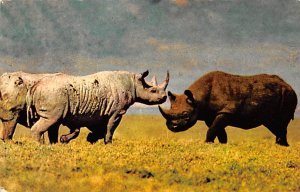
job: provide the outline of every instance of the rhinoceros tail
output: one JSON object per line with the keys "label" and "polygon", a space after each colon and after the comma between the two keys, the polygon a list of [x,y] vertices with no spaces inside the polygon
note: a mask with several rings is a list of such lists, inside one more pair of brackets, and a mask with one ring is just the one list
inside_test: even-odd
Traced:
{"label": "rhinoceros tail", "polygon": [[282,96],[280,108],[281,113],[288,118],[293,120],[294,118],[294,114],[296,110],[297,106],[297,96],[293,89],[283,89],[282,94]]}
{"label": "rhinoceros tail", "polygon": [[31,125],[31,119],[33,118],[32,105],[32,99],[33,101],[32,96],[30,88],[27,92],[26,97],[26,108],[27,120],[27,124],[29,128]]}
{"label": "rhinoceros tail", "polygon": [[294,99],[293,98],[294,102],[294,108],[293,106],[294,110],[293,108],[293,114],[292,119],[294,119],[294,115],[296,111],[298,102],[297,96],[295,92],[293,90],[291,94]]}

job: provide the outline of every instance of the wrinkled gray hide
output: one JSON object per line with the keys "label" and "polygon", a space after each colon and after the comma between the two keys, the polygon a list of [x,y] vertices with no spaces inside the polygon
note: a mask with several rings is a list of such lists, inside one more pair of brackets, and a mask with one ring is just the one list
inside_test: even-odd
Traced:
{"label": "wrinkled gray hide", "polygon": [[[21,72],[14,72],[12,73],[5,73],[0,76],[0,120],[2,121],[2,125],[0,127],[0,139],[5,140],[11,140],[13,136],[17,122],[27,127],[26,116],[26,110],[25,101],[27,92],[36,82],[45,77],[50,76],[54,76],[58,74],[33,74]],[[58,134],[58,130],[49,130],[48,134],[50,142],[53,142],[57,141]]]}
{"label": "wrinkled gray hide", "polygon": [[127,109],[135,102],[139,102],[150,105],[159,104],[164,103],[167,97],[165,90],[169,80],[168,74],[165,81],[161,84],[157,86],[155,77],[152,83],[148,83],[143,79],[148,75],[148,71],[141,74],[132,73],[124,71],[105,71],[86,76],[72,76],[64,74],[58,75],[53,78],[43,78],[31,88],[27,95],[26,104],[27,102],[28,124],[30,125],[36,121],[31,130],[35,139],[40,142],[42,133],[50,129],[56,129],[60,124],[64,124],[72,129],[71,133],[61,137],[61,142],[68,142],[78,136],[80,127],[87,127],[92,131],[88,136],[87,140],[93,143],[99,139],[104,138],[104,143],[111,143],[113,134],[116,128],[120,122]]}

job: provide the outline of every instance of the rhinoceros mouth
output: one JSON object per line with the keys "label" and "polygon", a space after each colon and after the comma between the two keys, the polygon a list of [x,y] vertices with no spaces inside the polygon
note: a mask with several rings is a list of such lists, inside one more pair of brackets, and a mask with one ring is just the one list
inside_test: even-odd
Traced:
{"label": "rhinoceros mouth", "polygon": [[175,132],[180,132],[185,131],[191,127],[189,126],[176,125],[169,123],[167,123],[167,127],[170,131]]}

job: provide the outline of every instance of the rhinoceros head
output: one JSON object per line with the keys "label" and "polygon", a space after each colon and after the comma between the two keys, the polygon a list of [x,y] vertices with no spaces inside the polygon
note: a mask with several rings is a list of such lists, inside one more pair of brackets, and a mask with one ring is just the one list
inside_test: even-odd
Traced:
{"label": "rhinoceros head", "polygon": [[184,131],[193,126],[197,121],[196,102],[191,91],[187,90],[181,95],[172,94],[169,90],[168,95],[171,105],[171,109],[168,110],[163,108],[159,106],[159,109],[164,118],[167,120],[166,124],[169,130],[176,132]]}
{"label": "rhinoceros head", "polygon": [[4,73],[0,78],[0,119],[3,121],[9,121],[15,118],[21,110],[23,110],[25,106],[26,100],[27,87],[25,85],[23,80],[20,76]]}
{"label": "rhinoceros head", "polygon": [[156,77],[155,76],[153,77],[151,82],[146,82],[145,77],[149,74],[148,70],[143,73],[135,75],[135,85],[136,97],[136,101],[144,104],[151,105],[160,104],[166,101],[167,97],[166,93],[166,89],[169,81],[169,74],[167,71],[167,76],[165,80],[160,84],[158,85],[156,81]]}

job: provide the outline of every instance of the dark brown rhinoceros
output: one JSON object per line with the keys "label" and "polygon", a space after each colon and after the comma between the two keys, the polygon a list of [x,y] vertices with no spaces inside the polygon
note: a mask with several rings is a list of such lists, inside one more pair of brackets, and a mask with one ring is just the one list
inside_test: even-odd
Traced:
{"label": "dark brown rhinoceros", "polygon": [[[79,134],[79,127],[87,127],[91,132],[87,138],[91,143],[95,142],[99,139],[104,138],[104,143],[111,143],[113,134],[116,128],[120,122],[122,117],[130,106],[135,102],[139,102],[149,105],[160,104],[166,101],[167,96],[165,91],[169,81],[169,73],[164,81],[158,86],[154,77],[153,83],[147,83],[144,78],[148,75],[148,71],[141,73],[133,73],[125,71],[103,71],[91,75],[83,76],[74,76],[63,74],[58,75],[53,78],[43,78],[32,87],[27,93],[26,102],[28,123],[30,126],[33,119],[34,123],[31,129],[33,136],[37,141],[41,141],[41,135],[47,130],[57,128],[61,123],[67,126],[72,130],[70,134],[61,137],[61,142],[68,142]],[[21,93],[27,90],[21,87],[16,91]]]}
{"label": "dark brown rhinoceros", "polygon": [[191,85],[188,89],[184,91],[184,94],[178,95],[168,92],[169,99],[171,104],[171,109],[169,110],[159,107],[160,111],[165,119],[168,129],[174,132],[184,131],[193,126],[199,120],[203,120],[209,128],[206,137],[206,142],[214,142],[216,136],[220,143],[227,143],[227,135],[225,131],[225,126],[232,126],[244,129],[250,129],[262,125],[268,128],[276,137],[276,143],[284,146],[288,146],[287,137],[287,127],[291,119],[294,119],[294,114],[297,104],[297,97],[293,89],[284,81],[280,77],[273,75],[262,74],[251,76],[243,76],[233,75],[218,71],[214,71],[207,74],[201,77]]}

